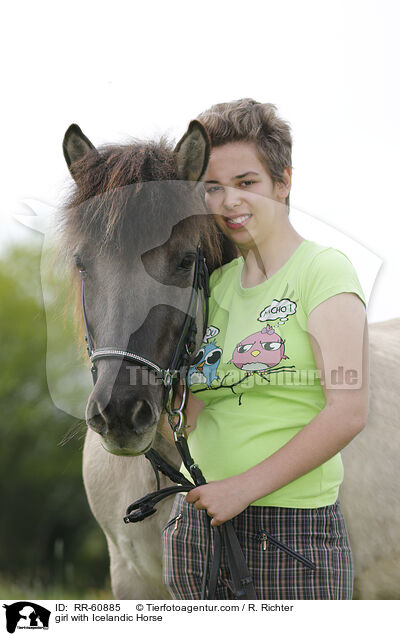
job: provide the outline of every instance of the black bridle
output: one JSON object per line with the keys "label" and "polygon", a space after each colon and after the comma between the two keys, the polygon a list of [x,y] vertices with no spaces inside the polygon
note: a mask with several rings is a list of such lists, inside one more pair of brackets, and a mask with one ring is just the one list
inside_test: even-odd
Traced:
{"label": "black bridle", "polygon": [[[187,391],[187,375],[191,360],[195,352],[197,327],[195,307],[200,290],[204,292],[205,312],[203,324],[204,333],[208,322],[209,277],[206,262],[199,244],[197,248],[192,289],[185,321],[169,367],[165,369],[147,358],[118,347],[95,348],[90,332],[86,313],[84,284],[87,274],[83,266],[79,269],[82,281],[82,309],[84,322],[86,347],[92,365],[91,370],[94,385],[97,380],[97,371],[96,362],[101,359],[119,359],[137,363],[156,373],[162,380],[165,389],[163,401],[173,433],[175,444],[185,466],[193,480],[194,484],[162,458],[153,448],[144,454],[152,464],[157,480],[158,490],[141,498],[130,505],[124,518],[125,523],[137,522],[142,520],[156,512],[155,504],[167,497],[178,492],[187,492],[196,487],[207,484],[203,474],[191,456],[185,434],[184,413]],[[215,547],[209,575],[211,533],[210,518],[207,514],[208,529],[207,554],[202,586],[202,599],[214,599],[220,565],[222,541],[226,545],[228,564],[231,575],[231,588],[236,599],[253,599],[257,598],[245,558],[231,522],[227,522],[214,528]],[[311,569],[315,569],[315,565],[266,533],[265,534],[272,542]],[[174,380],[179,378],[183,388],[181,402],[178,408],[173,408],[174,400]],[[167,476],[170,480],[180,485],[160,489],[159,472]]]}

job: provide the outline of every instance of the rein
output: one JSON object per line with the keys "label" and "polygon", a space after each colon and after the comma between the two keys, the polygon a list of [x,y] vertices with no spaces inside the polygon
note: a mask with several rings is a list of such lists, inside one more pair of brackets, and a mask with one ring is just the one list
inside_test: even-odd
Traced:
{"label": "rein", "polygon": [[[98,376],[96,362],[101,359],[119,359],[137,363],[155,372],[162,381],[165,389],[163,407],[167,411],[169,423],[172,428],[175,444],[185,466],[195,483],[190,482],[184,475],[169,464],[152,448],[144,456],[150,461],[156,476],[158,490],[142,497],[129,506],[123,519],[126,524],[140,521],[157,512],[155,505],[170,495],[180,492],[187,492],[196,487],[207,483],[200,469],[191,456],[187,440],[185,436],[184,413],[187,391],[187,373],[196,347],[196,314],[194,310],[200,288],[204,293],[206,310],[203,326],[205,332],[208,320],[209,276],[206,262],[199,245],[197,249],[192,290],[188,309],[182,330],[169,367],[164,369],[154,362],[144,357],[118,347],[95,348],[90,332],[86,313],[84,284],[87,274],[83,268],[79,269],[82,281],[82,310],[84,322],[86,347],[91,363],[92,380],[95,385]],[[230,520],[212,529],[210,523],[211,519],[207,514],[208,528],[207,553],[202,585],[202,599],[214,599],[220,565],[222,542],[226,547],[228,563],[231,576],[231,588],[236,599],[257,599],[249,570],[240,545]],[[280,542],[271,537],[273,543],[310,568],[315,570],[315,565]],[[181,403],[178,408],[173,408],[174,397],[173,384],[175,379],[180,377],[183,388]],[[160,489],[159,471],[178,485]],[[214,529],[214,552],[209,574],[211,533]]]}

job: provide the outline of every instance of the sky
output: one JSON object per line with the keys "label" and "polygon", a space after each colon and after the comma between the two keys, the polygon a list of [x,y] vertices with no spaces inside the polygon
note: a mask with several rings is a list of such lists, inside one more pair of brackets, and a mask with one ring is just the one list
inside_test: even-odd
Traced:
{"label": "sky", "polygon": [[124,142],[132,138],[152,138],[164,133],[177,140],[183,135],[190,120],[214,103],[246,97],[275,104],[281,116],[291,124],[293,135],[293,182],[291,196],[293,226],[307,238],[344,250],[353,262],[368,298],[368,318],[371,323],[400,317],[400,300],[396,291],[400,274],[398,235],[397,168],[400,139],[398,71],[399,47],[397,33],[400,14],[400,6],[396,1],[296,2],[203,0],[200,4],[174,0],[167,2],[67,2],[52,3],[39,0],[35,3],[19,2],[8,6],[4,17],[1,46],[2,78],[1,156],[2,192],[0,210],[2,225],[1,250],[12,240],[34,241],[33,231],[19,223],[13,215],[30,213],[27,202],[37,202],[32,207],[60,206],[72,184],[62,153],[62,140],[67,127],[75,121],[95,145]]}

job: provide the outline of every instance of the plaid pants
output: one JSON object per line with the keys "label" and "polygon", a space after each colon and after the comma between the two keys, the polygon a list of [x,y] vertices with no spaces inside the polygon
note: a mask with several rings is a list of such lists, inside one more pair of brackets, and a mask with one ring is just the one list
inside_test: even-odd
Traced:
{"label": "plaid pants", "polygon": [[[353,588],[353,560],[346,527],[338,502],[332,505],[313,509],[284,508],[260,506],[250,506],[231,521],[247,562],[258,600],[271,599],[351,599]],[[163,580],[173,599],[189,600],[201,598],[202,577],[205,563],[208,530],[207,511],[199,511],[185,501],[184,495],[177,494],[169,519],[162,531],[163,553]],[[221,565],[215,599],[234,599],[229,584],[230,574],[227,566],[226,551],[222,546]],[[312,570],[266,540],[264,530],[277,539],[314,563],[317,570]],[[211,532],[211,557],[213,553],[214,537]]]}

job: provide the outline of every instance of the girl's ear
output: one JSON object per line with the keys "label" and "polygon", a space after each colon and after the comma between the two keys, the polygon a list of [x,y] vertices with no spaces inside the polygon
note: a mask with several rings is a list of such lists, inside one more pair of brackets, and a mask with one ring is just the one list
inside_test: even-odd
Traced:
{"label": "girl's ear", "polygon": [[286,200],[290,193],[291,185],[291,172],[292,174],[291,168],[287,167],[283,170],[282,181],[278,181],[276,185],[279,196]]}

